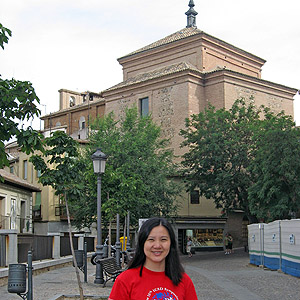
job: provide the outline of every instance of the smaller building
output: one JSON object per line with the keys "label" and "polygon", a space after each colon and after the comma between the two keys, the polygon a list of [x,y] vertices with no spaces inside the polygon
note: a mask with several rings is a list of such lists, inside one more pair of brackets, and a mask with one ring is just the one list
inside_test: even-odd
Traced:
{"label": "smaller building", "polygon": [[18,233],[32,233],[32,205],[33,193],[42,191],[36,185],[31,184],[15,175],[7,171],[0,169],[0,175],[2,179],[0,182],[0,229],[12,229],[17,230]]}
{"label": "smaller building", "polygon": [[91,122],[98,116],[103,116],[105,112],[105,102],[100,94],[88,91],[81,93],[64,89],[59,89],[59,111],[42,117],[41,118],[44,122],[44,127],[46,132],[50,133],[56,130],[64,129],[66,133],[75,139],[80,140],[87,140],[89,136]]}

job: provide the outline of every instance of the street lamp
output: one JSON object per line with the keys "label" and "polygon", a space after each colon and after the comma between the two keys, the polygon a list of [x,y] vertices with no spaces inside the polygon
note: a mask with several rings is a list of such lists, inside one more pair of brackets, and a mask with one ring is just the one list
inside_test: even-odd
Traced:
{"label": "street lamp", "polygon": [[93,166],[94,172],[97,176],[97,233],[96,258],[96,273],[94,283],[101,284],[104,282],[103,276],[103,272],[102,267],[99,261],[99,260],[103,258],[102,232],[101,223],[102,223],[101,214],[101,175],[104,173],[107,156],[99,149],[97,149],[95,153],[91,156],[93,162]]}

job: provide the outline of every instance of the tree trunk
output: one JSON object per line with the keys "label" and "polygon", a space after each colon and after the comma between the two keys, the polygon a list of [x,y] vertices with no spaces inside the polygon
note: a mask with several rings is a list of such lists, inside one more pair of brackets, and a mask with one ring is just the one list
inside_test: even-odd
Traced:
{"label": "tree trunk", "polygon": [[257,218],[255,218],[257,217],[250,214],[247,215],[247,216],[250,224],[257,223],[259,222]]}
{"label": "tree trunk", "polygon": [[125,239],[126,233],[126,228],[127,224],[126,222],[126,218],[125,216],[124,226],[123,237],[122,252],[122,268],[126,267],[125,266],[125,259],[124,254],[126,243]]}
{"label": "tree trunk", "polygon": [[75,256],[74,248],[73,244],[71,228],[70,216],[68,206],[67,198],[65,192],[65,199],[67,215],[68,223],[69,234],[71,250],[73,258],[73,263],[74,263],[77,280],[80,296],[80,300],[84,300],[83,290],[82,285],[80,279],[79,270]]}

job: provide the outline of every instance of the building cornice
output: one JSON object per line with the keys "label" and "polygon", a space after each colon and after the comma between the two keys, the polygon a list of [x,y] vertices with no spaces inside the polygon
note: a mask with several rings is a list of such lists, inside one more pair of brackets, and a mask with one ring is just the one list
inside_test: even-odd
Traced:
{"label": "building cornice", "polygon": [[289,87],[281,84],[276,83],[266,80],[248,75],[228,69],[224,68],[225,69],[219,69],[219,68],[209,72],[204,72],[205,76],[205,80],[209,80],[215,76],[222,76],[222,77],[226,76],[238,78],[243,78],[243,80],[247,80],[249,82],[254,82],[265,87],[269,87],[270,88],[278,90],[276,91],[281,91],[285,93],[287,93],[294,96],[298,91],[298,89]]}
{"label": "building cornice", "polygon": [[53,117],[57,117],[61,115],[64,115],[71,112],[83,110],[87,108],[88,107],[90,107],[101,104],[105,105],[105,101],[102,97],[101,99],[96,99],[92,101],[87,101],[83,103],[78,104],[74,106],[59,110],[59,111],[48,114],[40,117],[41,120],[45,120],[50,118]]}
{"label": "building cornice", "polygon": [[15,175],[8,172],[3,169],[0,169],[0,176],[4,179],[4,183],[11,185],[27,190],[31,192],[40,192],[41,190],[40,188],[32,184],[31,184]]}
{"label": "building cornice", "polygon": [[141,84],[147,84],[151,83],[155,80],[168,78],[169,79],[171,75],[175,75],[175,73],[177,77],[179,73],[193,75],[206,81],[215,77],[222,77],[226,76],[238,78],[245,80],[249,82],[254,82],[265,87],[274,88],[278,91],[286,93],[290,95],[295,95],[299,90],[294,88],[289,87],[259,78],[225,68],[218,68],[212,71],[206,72],[202,72],[193,66],[185,62],[181,63],[175,64],[162,68],[148,72],[140,74],[134,77],[132,77],[102,92],[104,97],[109,94],[118,92],[122,90],[126,90],[132,88],[140,87]]}

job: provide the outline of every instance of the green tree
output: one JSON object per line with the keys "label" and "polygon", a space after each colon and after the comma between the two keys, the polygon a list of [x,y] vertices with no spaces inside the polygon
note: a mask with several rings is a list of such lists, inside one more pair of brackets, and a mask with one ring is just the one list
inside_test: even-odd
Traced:
{"label": "green tree", "polygon": [[7,28],[5,28],[0,22],[0,45],[2,49],[4,49],[4,45],[6,42],[7,44],[10,36],[11,38],[12,32]]}
{"label": "green tree", "polygon": [[160,138],[160,128],[154,124],[150,117],[140,117],[135,107],[126,110],[125,117],[117,121],[112,113],[102,118],[98,118],[93,126],[93,133],[90,138],[90,144],[85,154],[84,160],[88,170],[84,176],[87,196],[84,201],[78,199],[77,203],[72,203],[78,226],[88,226],[95,221],[96,213],[96,177],[93,172],[91,158],[92,153],[98,148],[108,156],[105,172],[102,177],[102,208],[104,221],[114,220],[117,213],[124,217],[130,210],[131,225],[136,225],[139,218],[157,215],[171,216],[175,214],[177,209],[176,199],[179,194],[179,188],[170,178],[176,171],[175,166],[172,161],[172,152],[166,149],[167,141]]}
{"label": "green tree", "polygon": [[[5,151],[5,142],[6,142],[15,137],[22,151],[28,154],[37,149],[41,149],[41,142],[39,133],[31,128],[30,125],[27,129],[19,128],[19,124],[41,114],[37,106],[40,101],[36,94],[34,89],[29,81],[19,81],[15,79],[7,80],[0,79],[0,168],[10,165]],[[4,44],[9,42],[7,41],[11,35],[11,31],[0,24],[0,45],[3,50],[4,48]]]}
{"label": "green tree", "polygon": [[224,108],[217,110],[212,106],[208,106],[205,111],[193,116],[186,120],[186,129],[180,131],[184,139],[181,147],[187,147],[187,151],[183,156],[183,172],[186,179],[186,183],[189,190],[199,189],[201,195],[213,199],[217,208],[223,208],[224,212],[236,209],[243,209],[251,220],[255,220],[250,211],[248,197],[248,189],[252,183],[252,177],[248,170],[249,165],[252,158],[251,151],[251,146],[253,133],[259,121],[260,111],[252,104],[247,105],[243,99],[238,99],[228,111]]}
{"label": "green tree", "polygon": [[254,175],[253,183],[249,188],[249,202],[251,212],[264,221],[271,221],[277,219],[289,218],[291,214],[299,211],[300,206],[300,130],[296,127],[291,117],[283,114],[284,113],[275,114],[265,109],[265,117],[260,123],[259,130],[255,131],[253,143],[255,144],[253,156],[254,158],[250,165],[249,171]]}
{"label": "green tree", "polygon": [[80,299],[83,299],[83,291],[76,262],[72,240],[70,216],[68,206],[68,202],[81,197],[83,192],[84,192],[81,174],[85,167],[79,159],[78,143],[72,138],[61,131],[56,131],[49,137],[44,139],[44,148],[41,154],[39,156],[38,154],[31,156],[30,160],[36,169],[42,171],[39,180],[44,186],[51,186],[55,191],[55,195],[59,196],[65,203],[68,220],[70,241],[74,264],[76,267],[76,271],[80,294]]}
{"label": "green tree", "polygon": [[300,171],[300,130],[296,128],[291,116],[286,115],[282,112],[277,114],[273,113],[269,109],[262,106],[258,108],[253,105],[251,100],[248,105],[243,99],[238,99],[229,110],[221,109],[217,110],[210,105],[205,111],[191,117],[186,123],[186,129],[180,132],[184,139],[182,146],[188,147],[188,151],[183,156],[182,164],[187,186],[190,191],[198,187],[201,195],[214,200],[217,208],[223,208],[225,212],[236,209],[243,209],[251,222],[261,219],[268,221],[289,217],[291,213],[298,212],[300,207],[300,179],[298,175]]}

